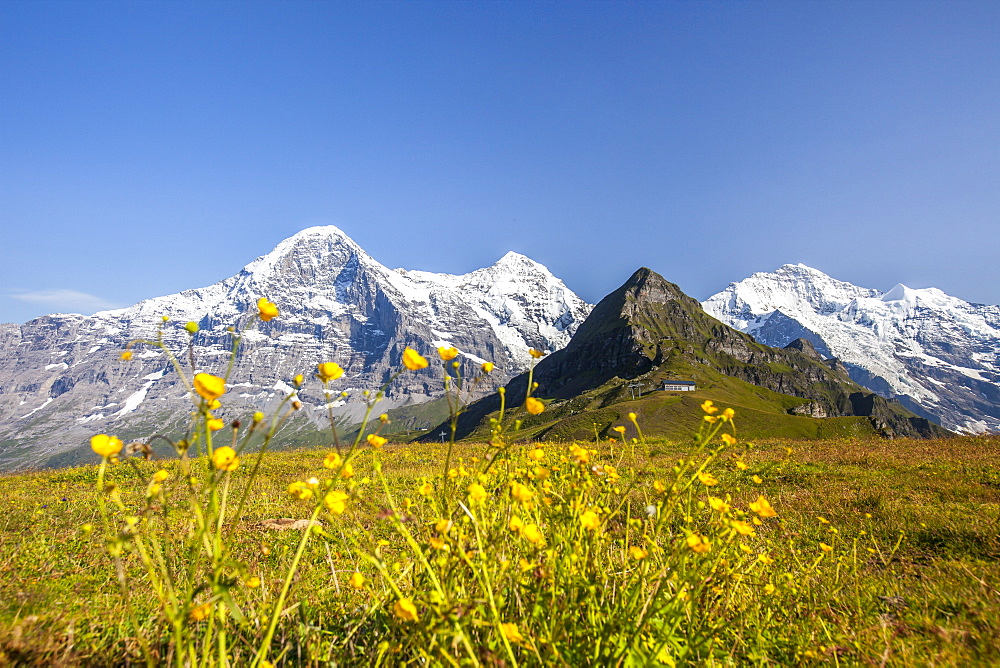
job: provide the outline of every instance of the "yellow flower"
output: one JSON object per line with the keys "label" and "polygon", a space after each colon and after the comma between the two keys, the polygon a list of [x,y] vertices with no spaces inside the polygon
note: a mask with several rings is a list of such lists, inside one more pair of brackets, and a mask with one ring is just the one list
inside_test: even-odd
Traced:
{"label": "yellow flower", "polygon": [[734,417],[735,413],[734,409],[730,408],[725,408],[720,417],[724,421],[730,420]]}
{"label": "yellow flower", "polygon": [[583,513],[580,517],[580,522],[583,527],[592,531],[599,529],[601,525],[601,521],[598,515],[594,511],[588,510]]}
{"label": "yellow flower", "polygon": [[736,465],[739,470],[747,470],[749,467],[746,463],[741,460],[740,460],[736,462]]}
{"label": "yellow flower", "polygon": [[189,618],[193,621],[200,622],[208,618],[212,610],[212,605],[209,603],[204,603],[192,609],[189,613]]}
{"label": "yellow flower", "polygon": [[635,560],[640,560],[645,559],[648,555],[648,551],[642,547],[633,545],[629,547],[628,551],[630,556]]}
{"label": "yellow flower", "polygon": [[305,482],[295,481],[288,486],[287,490],[290,495],[300,500],[308,500],[313,495],[313,491]]}
{"label": "yellow flower", "polygon": [[765,595],[769,595],[773,594],[775,590],[775,585],[768,583],[763,589]]}
{"label": "yellow flower", "polygon": [[719,483],[717,479],[707,472],[699,471],[697,474],[697,476],[703,485],[709,486],[713,486]]}
{"label": "yellow flower", "polygon": [[820,542],[819,545],[822,551],[827,552],[829,552],[833,550],[832,546],[822,542]]}
{"label": "yellow flower", "polygon": [[447,550],[448,547],[444,540],[438,537],[433,537],[433,536],[429,538],[429,545],[433,548],[439,550]]}
{"label": "yellow flower", "polygon": [[429,482],[425,482],[419,487],[417,491],[422,496],[427,496],[433,492],[433,486]]}
{"label": "yellow flower", "polygon": [[206,427],[211,431],[217,431],[222,429],[225,425],[224,420],[217,418],[211,418],[206,421]]}
{"label": "yellow flower", "polygon": [[517,482],[511,482],[511,494],[514,499],[523,502],[528,502],[532,500],[534,493],[529,487]]}
{"label": "yellow flower", "polygon": [[225,393],[225,382],[222,378],[206,373],[197,373],[194,378],[194,388],[196,392],[207,401],[211,401],[218,398]]}
{"label": "yellow flower", "polygon": [[120,359],[124,361],[128,361],[132,359],[133,355],[133,351],[129,350],[124,350],[120,355]]}
{"label": "yellow flower", "polygon": [[704,421],[711,424],[716,422],[718,418],[714,416],[708,415],[706,415],[702,417]]}
{"label": "yellow flower", "polygon": [[345,371],[336,362],[318,363],[318,375],[322,382],[328,382],[340,378]]}
{"label": "yellow flower", "polygon": [[234,471],[239,465],[239,460],[234,449],[228,446],[224,446],[214,450],[212,457],[213,464],[219,469],[227,471]]}
{"label": "yellow flower", "polygon": [[508,526],[510,530],[514,532],[518,532],[522,530],[524,526],[523,521],[517,516],[512,516],[509,522]]}
{"label": "yellow flower", "polygon": [[102,457],[107,458],[118,454],[121,450],[123,446],[123,442],[118,438],[114,436],[110,436],[103,434],[94,435],[90,440],[90,444],[94,452]]}
{"label": "yellow flower", "polygon": [[764,480],[757,475],[755,475],[751,478],[753,482],[757,484],[761,484]]}
{"label": "yellow flower", "polygon": [[525,402],[525,408],[530,414],[535,415],[542,413],[545,409],[544,403],[533,397],[528,397]]}
{"label": "yellow flower", "polygon": [[624,435],[626,428],[623,426],[616,426],[611,429],[621,435]]}
{"label": "yellow flower", "polygon": [[653,487],[655,491],[661,494],[665,493],[667,490],[667,488],[663,482],[657,480],[653,482]]}
{"label": "yellow flower", "polygon": [[627,415],[628,419],[633,422],[636,422],[637,418],[637,417],[636,413],[630,411]]}
{"label": "yellow flower", "polygon": [[708,553],[711,549],[711,545],[707,539],[699,534],[692,534],[687,537],[686,542],[691,549],[697,553]]}
{"label": "yellow flower", "polygon": [[324,503],[329,511],[334,514],[339,515],[343,514],[346,509],[346,501],[350,498],[348,494],[340,490],[333,490],[327,494],[324,500]]}
{"label": "yellow flower", "polygon": [[721,435],[721,439],[726,446],[731,446],[737,443],[737,439],[726,432]]}
{"label": "yellow flower", "polygon": [[411,599],[407,598],[401,598],[395,602],[393,609],[393,613],[396,617],[405,622],[415,622],[419,619],[416,608]]}
{"label": "yellow flower", "polygon": [[324,467],[330,469],[336,469],[340,467],[342,463],[342,460],[339,454],[335,452],[331,452],[324,457],[323,464]]}
{"label": "yellow flower", "polygon": [[758,555],[758,561],[765,565],[770,565],[774,563],[774,560],[767,554],[762,553]]}
{"label": "yellow flower", "polygon": [[536,448],[528,451],[528,457],[535,462],[544,460],[544,451],[540,448]]}
{"label": "yellow flower", "polygon": [[818,521],[822,524],[830,524],[829,520],[821,516],[818,516]]}
{"label": "yellow flower", "polygon": [[712,414],[720,410],[712,404],[714,403],[710,400],[705,400],[701,405],[702,411],[708,414]]}
{"label": "yellow flower", "polygon": [[742,535],[754,535],[755,533],[753,526],[746,522],[738,520],[733,520],[732,525],[736,532]]}
{"label": "yellow flower", "polygon": [[165,480],[169,478],[170,473],[162,468],[154,473],[153,478],[154,482],[161,483],[165,481]]}
{"label": "yellow flower", "polygon": [[264,412],[258,411],[253,414],[252,419],[253,423],[256,424],[262,422],[265,418]]}
{"label": "yellow flower", "polygon": [[387,439],[383,437],[376,434],[369,434],[366,440],[370,446],[376,449],[380,448],[387,443]]}
{"label": "yellow flower", "polygon": [[453,522],[448,519],[439,519],[435,524],[435,530],[440,534],[447,534],[451,530],[453,526]]}
{"label": "yellow flower", "polygon": [[256,576],[251,576],[244,581],[245,586],[252,589],[260,586],[261,582],[260,578]]}
{"label": "yellow flower", "polygon": [[351,576],[348,581],[349,585],[353,588],[357,590],[363,589],[366,579],[361,573],[356,571]]}
{"label": "yellow flower", "polygon": [[529,348],[529,353],[532,357],[537,359],[543,357],[545,353],[536,349],[532,348],[530,350]]}
{"label": "yellow flower", "polygon": [[419,370],[428,367],[428,360],[419,354],[418,352],[411,348],[407,347],[403,353],[403,363],[406,368],[413,371]]}
{"label": "yellow flower", "polygon": [[263,298],[258,299],[257,304],[259,317],[266,322],[271,320],[279,315],[279,311],[275,304],[262,297]]}
{"label": "yellow flower", "polygon": [[456,348],[452,347],[438,347],[437,351],[440,357],[444,361],[450,361],[458,356],[459,352]]}
{"label": "yellow flower", "polygon": [[495,367],[494,363],[489,362],[485,362],[481,365],[481,369],[483,373],[490,373]]}
{"label": "yellow flower", "polygon": [[489,497],[483,486],[477,483],[472,483],[467,489],[470,499],[476,502],[483,501]]}
{"label": "yellow flower", "polygon": [[537,546],[544,544],[544,537],[535,523],[531,523],[523,526],[521,530],[521,535],[527,540]]}
{"label": "yellow flower", "polygon": [[340,471],[340,477],[346,479],[352,477],[354,474],[353,466],[349,463],[345,463],[342,467]]}
{"label": "yellow flower", "polygon": [[777,514],[767,499],[761,495],[757,500],[749,505],[750,509],[762,517],[775,517]]}
{"label": "yellow flower", "polygon": [[709,497],[709,504],[713,510],[722,513],[727,513],[730,509],[730,505],[721,499],[714,497]]}
{"label": "yellow flower", "polygon": [[518,629],[516,623],[500,623],[500,629],[505,638],[510,642],[515,643],[520,643],[524,641],[524,638]]}

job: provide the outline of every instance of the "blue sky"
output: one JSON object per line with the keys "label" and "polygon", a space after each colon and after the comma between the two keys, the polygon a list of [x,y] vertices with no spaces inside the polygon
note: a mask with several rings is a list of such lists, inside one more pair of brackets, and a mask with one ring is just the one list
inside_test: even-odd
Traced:
{"label": "blue sky", "polygon": [[997,264],[1000,212],[1000,2],[982,2],[60,2],[5,0],[0,9],[0,322],[20,322],[53,311],[92,311],[220,281],[305,226],[334,223],[389,267],[460,273],[490,264],[511,249],[541,261],[588,301],[597,301],[641,266],[650,266],[699,300],[754,272],[800,261],[863,287],[934,286],[969,301],[1000,304]]}

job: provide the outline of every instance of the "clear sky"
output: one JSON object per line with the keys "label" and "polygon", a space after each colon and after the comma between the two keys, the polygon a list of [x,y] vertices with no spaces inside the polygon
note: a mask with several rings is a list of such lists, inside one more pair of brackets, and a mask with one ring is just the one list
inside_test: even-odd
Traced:
{"label": "clear sky", "polygon": [[387,266],[460,273],[490,264],[511,249],[543,263],[588,301],[597,301],[642,265],[654,269],[700,300],[751,273],[801,261],[842,280],[886,291],[899,281],[913,287],[935,286],[969,301],[1000,304],[1000,2],[736,2],[168,2],[4,1],[0,3],[0,322],[19,322],[52,311],[93,311],[220,281],[305,226],[334,223]]}

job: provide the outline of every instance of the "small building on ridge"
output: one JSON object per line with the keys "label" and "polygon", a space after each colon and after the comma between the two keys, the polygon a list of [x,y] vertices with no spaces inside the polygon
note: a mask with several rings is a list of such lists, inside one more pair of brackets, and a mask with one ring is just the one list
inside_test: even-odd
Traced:
{"label": "small building on ridge", "polygon": [[695,381],[681,380],[663,380],[661,389],[664,391],[695,391],[697,388]]}

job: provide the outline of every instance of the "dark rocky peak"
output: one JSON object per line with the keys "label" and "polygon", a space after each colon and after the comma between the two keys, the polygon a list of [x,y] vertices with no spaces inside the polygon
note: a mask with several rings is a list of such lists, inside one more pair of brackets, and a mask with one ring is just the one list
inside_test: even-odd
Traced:
{"label": "dark rocky peak", "polygon": [[787,350],[796,350],[811,358],[818,360],[824,359],[809,340],[800,337],[794,340],[785,346],[783,347]]}

